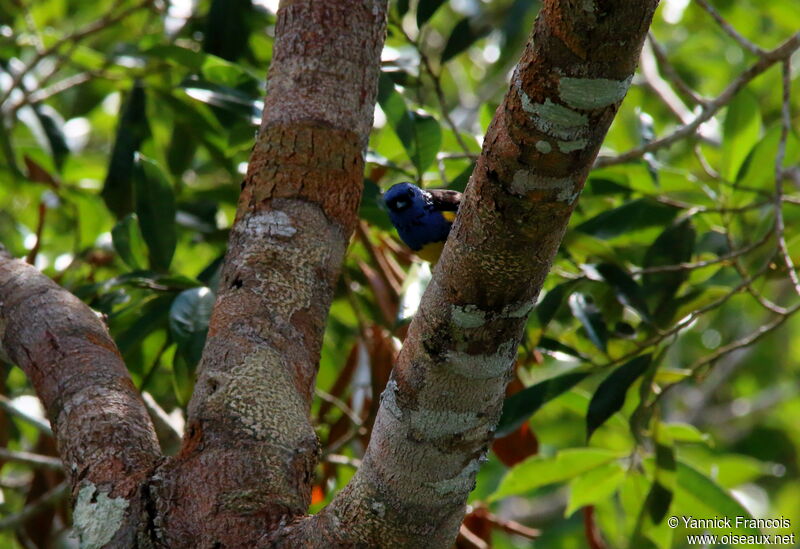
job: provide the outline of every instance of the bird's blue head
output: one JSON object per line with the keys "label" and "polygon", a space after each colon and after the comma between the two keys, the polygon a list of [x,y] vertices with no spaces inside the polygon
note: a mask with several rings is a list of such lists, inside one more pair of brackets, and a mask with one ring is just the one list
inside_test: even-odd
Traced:
{"label": "bird's blue head", "polygon": [[394,219],[412,218],[421,212],[426,202],[424,195],[424,191],[415,185],[407,182],[394,184],[384,195],[384,201],[394,222]]}
{"label": "bird's blue head", "polygon": [[408,182],[402,182],[394,185],[385,192],[383,199],[389,213],[390,219],[404,242],[413,250],[418,251],[428,243],[446,240],[451,225],[433,205],[430,193]]}

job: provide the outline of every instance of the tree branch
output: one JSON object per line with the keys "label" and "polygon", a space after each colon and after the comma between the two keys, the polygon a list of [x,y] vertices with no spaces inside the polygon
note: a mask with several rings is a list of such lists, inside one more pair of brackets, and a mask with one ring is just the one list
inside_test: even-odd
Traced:
{"label": "tree branch", "polygon": [[31,380],[48,414],[76,503],[75,525],[84,542],[117,543],[121,546],[133,546],[141,509],[140,486],[161,455],[151,422],[115,345],[102,323],[90,308],[29,265],[0,252],[0,352],[22,368]]}
{"label": "tree branch", "polygon": [[363,153],[371,127],[386,24],[386,0],[297,0],[281,2],[262,122],[243,185],[196,385],[189,407],[184,445],[175,459],[168,462],[154,490],[160,500],[170,500],[179,494],[183,504],[169,508],[159,520],[169,547],[254,546],[258,538],[278,524],[305,513],[310,502],[311,482],[319,453],[319,443],[309,417],[326,318],[348,241],[356,223],[364,169]]}
{"label": "tree branch", "polygon": [[322,513],[285,529],[270,541],[276,547],[448,547],[455,539],[476,474],[489,447],[523,329],[563,235],[572,210],[606,132],[629,86],[657,1],[562,2],[546,0],[532,37],[512,78],[512,86],[495,115],[445,249],[413,322],[382,400],[368,449],[356,476]]}
{"label": "tree branch", "polygon": [[775,64],[789,58],[796,51],[800,48],[800,33],[796,33],[779,46],[772,50],[763,53],[759,60],[742,73],[716,98],[703,104],[702,110],[690,123],[680,126],[670,134],[637,147],[617,156],[599,158],[595,164],[597,168],[625,163],[639,158],[648,152],[652,152],[671,145],[693,134],[701,124],[707,121],[732,100],[734,96],[752,80]]}

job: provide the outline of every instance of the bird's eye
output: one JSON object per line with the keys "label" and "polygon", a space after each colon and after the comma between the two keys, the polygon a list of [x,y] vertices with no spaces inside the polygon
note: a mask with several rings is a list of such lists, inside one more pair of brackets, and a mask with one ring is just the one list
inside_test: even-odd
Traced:
{"label": "bird's eye", "polygon": [[403,209],[408,205],[407,201],[400,199],[402,200],[397,200],[395,203],[395,208],[399,210]]}

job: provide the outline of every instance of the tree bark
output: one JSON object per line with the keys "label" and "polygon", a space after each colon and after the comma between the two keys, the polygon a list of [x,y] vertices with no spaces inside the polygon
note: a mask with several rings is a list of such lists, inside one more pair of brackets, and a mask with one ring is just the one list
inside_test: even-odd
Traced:
{"label": "tree bark", "polygon": [[162,458],[146,411],[104,326],[87,306],[24,263],[0,255],[0,352],[26,370],[49,413],[76,500],[74,521],[85,547],[221,548],[226,547],[448,547],[455,538],[476,473],[488,449],[519,340],[601,142],[627,90],[657,0],[546,0],[529,44],[513,76],[510,89],[495,116],[451,234],[384,394],[368,449],[356,476],[328,507],[314,517],[304,517],[310,500],[310,484],[319,450],[309,413],[325,321],[349,236],[355,224],[361,189],[364,151],[371,125],[385,24],[386,0],[284,0],[280,7],[265,112],[242,192],[180,452],[173,458]]}
{"label": "tree bark", "polygon": [[272,545],[284,547],[448,547],[456,537],[477,472],[489,448],[523,329],[560,243],[579,194],[609,126],[629,86],[658,0],[631,2],[624,0],[572,1],[547,0],[540,14],[532,37],[514,73],[508,93],[496,113],[447,244],[409,331],[397,364],[384,393],[367,452],[354,478],[323,512],[274,533]]}
{"label": "tree bark", "polygon": [[151,421],[114,343],[102,322],[89,307],[31,266],[0,251],[0,357],[19,365],[30,379],[47,412],[70,485],[75,506],[73,516],[74,527],[87,547],[135,547],[141,540],[140,518],[145,514],[142,487],[161,455]]}
{"label": "tree bark", "polygon": [[186,436],[180,453],[158,470],[152,490],[155,500],[165,506],[157,511],[159,537],[168,547],[253,547],[262,535],[307,510],[319,446],[309,415],[325,322],[349,238],[354,228],[361,194],[365,149],[373,117],[380,58],[385,34],[386,0],[283,1],[278,12],[274,54],[269,73],[264,115],[243,186],[196,385],[189,407]]}

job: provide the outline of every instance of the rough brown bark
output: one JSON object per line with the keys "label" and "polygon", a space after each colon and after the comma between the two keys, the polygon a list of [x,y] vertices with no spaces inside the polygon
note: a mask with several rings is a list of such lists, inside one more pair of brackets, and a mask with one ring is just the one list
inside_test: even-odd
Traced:
{"label": "rough brown bark", "polygon": [[476,472],[489,446],[523,325],[535,301],[591,165],[628,86],[657,0],[547,0],[504,102],[497,111],[455,225],[384,394],[367,453],[354,479],[321,514],[304,518],[319,446],[308,416],[325,320],[359,201],[365,144],[371,123],[385,23],[385,0],[286,0],[280,7],[265,113],[241,197],[181,450],[176,457],[162,460],[149,418],[103,325],[84,304],[23,263],[0,256],[0,351],[26,370],[48,410],[73,487],[76,525],[88,547],[447,547],[455,538]]}
{"label": "rough brown bark", "polygon": [[155,433],[143,403],[131,380],[117,348],[100,319],[84,303],[24,262],[12,259],[0,250],[0,356],[20,366],[29,377],[48,414],[71,487],[75,505],[74,524],[83,541],[90,546],[134,547],[139,542],[141,517],[144,513],[141,488],[160,455]]}
{"label": "rough brown bark", "polygon": [[160,468],[151,489],[157,508],[159,540],[169,547],[253,547],[258,538],[281,523],[306,512],[310,499],[310,484],[317,461],[318,440],[308,417],[326,318],[349,238],[355,225],[362,184],[364,151],[372,121],[386,17],[386,0],[283,1],[278,13],[274,54],[269,74],[265,112],[242,191],[194,394],[190,403],[186,437],[180,454]]}
{"label": "rough brown bark", "polygon": [[451,234],[408,335],[382,401],[366,456],[355,477],[323,512],[276,533],[271,543],[287,547],[448,547],[455,538],[476,473],[488,449],[502,405],[504,390],[524,327],[558,247],[579,194],[604,137],[631,80],[657,1],[630,2],[625,0],[569,1],[547,0],[539,16],[534,33],[513,76],[510,89],[496,113]]}

